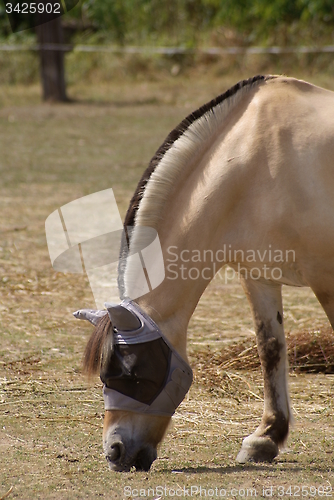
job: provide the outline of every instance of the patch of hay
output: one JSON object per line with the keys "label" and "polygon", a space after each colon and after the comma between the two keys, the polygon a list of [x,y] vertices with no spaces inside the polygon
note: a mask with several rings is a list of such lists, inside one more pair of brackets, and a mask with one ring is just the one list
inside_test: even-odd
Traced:
{"label": "patch of hay", "polygon": [[291,369],[312,373],[324,372],[325,373],[334,373],[334,334],[332,328],[328,328],[324,330],[319,330],[312,332],[301,332],[287,336],[287,347],[289,363]]}
{"label": "patch of hay", "polygon": [[[198,381],[207,386],[228,386],[233,370],[260,371],[260,363],[256,344],[251,340],[244,341],[224,346],[224,350],[220,352],[213,352],[208,350],[203,352],[193,352],[190,357],[195,368],[195,375]],[[314,332],[306,331],[287,335],[287,349],[290,371],[301,371],[311,373],[334,373],[334,333],[329,327],[328,329]]]}

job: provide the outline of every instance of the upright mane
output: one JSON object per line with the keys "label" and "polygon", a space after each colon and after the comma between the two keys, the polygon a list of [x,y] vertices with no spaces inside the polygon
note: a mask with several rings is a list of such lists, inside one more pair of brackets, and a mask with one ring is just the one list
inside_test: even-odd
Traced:
{"label": "upright mane", "polygon": [[241,81],[222,94],[202,106],[190,114],[175,128],[171,131],[164,142],[155,153],[138,184],[127,211],[124,223],[126,237],[123,239],[120,257],[118,284],[121,297],[126,298],[126,283],[131,277],[131,270],[126,263],[126,258],[131,243],[132,248],[145,248],[145,243],[140,235],[136,237],[136,231],[131,231],[131,238],[128,231],[130,227],[143,226],[148,226],[156,229],[161,216],[162,210],[171,190],[179,175],[193,156],[206,146],[207,142],[212,136],[233,108],[242,98],[248,92],[255,86],[270,79],[277,78],[274,76],[258,75],[252,78]]}
{"label": "upright mane", "polygon": [[[139,182],[132,198],[125,217],[124,224],[125,227],[134,226],[137,212],[139,208],[140,203],[143,198],[146,186],[153,172],[154,172],[164,156],[173,145],[189,128],[193,123],[205,115],[210,113],[216,106],[220,105],[225,101],[229,100],[243,89],[247,91],[251,89],[256,83],[275,78],[275,76],[267,75],[258,75],[249,79],[243,80],[239,82],[222,94],[213,99],[191,113],[171,131],[163,143],[158,149],[152,158],[147,168],[144,172]],[[226,101],[225,112],[230,111],[231,106],[228,106]]]}

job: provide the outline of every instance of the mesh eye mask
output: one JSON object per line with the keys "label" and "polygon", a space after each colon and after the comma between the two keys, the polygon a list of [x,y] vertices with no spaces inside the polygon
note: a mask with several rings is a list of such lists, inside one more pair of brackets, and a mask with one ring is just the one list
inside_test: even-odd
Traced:
{"label": "mesh eye mask", "polygon": [[[139,321],[140,325],[136,330],[124,331],[115,328],[107,335],[114,335],[110,340],[112,344],[109,357],[102,356],[100,377],[104,385],[103,393],[106,410],[119,410],[146,413],[154,415],[171,416],[184,398],[192,383],[193,375],[190,367],[169,343],[153,320],[141,310],[136,303],[129,301],[122,301],[121,306],[134,314]],[[96,322],[101,318],[102,312],[87,311],[91,318],[88,318],[84,310],[73,314],[78,318],[91,320],[97,317]],[[106,304],[110,318],[113,322],[108,304]]]}

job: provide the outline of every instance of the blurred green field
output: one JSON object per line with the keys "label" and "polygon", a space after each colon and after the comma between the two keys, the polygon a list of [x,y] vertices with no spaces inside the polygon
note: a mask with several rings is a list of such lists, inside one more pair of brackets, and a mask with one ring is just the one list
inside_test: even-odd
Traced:
{"label": "blurred green field", "polygon": [[[195,382],[188,396],[175,415],[173,424],[149,473],[116,474],[109,471],[102,454],[103,402],[99,378],[89,383],[81,373],[81,359],[91,328],[73,319],[72,311],[85,307],[95,307],[86,276],[56,273],[51,267],[45,239],[44,222],[48,215],[63,204],[90,193],[112,187],[123,217],[133,191],[150,158],[172,128],[191,111],[240,80],[253,75],[242,71],[226,76],[199,72],[174,78],[168,74],[153,81],[126,79],[122,82],[88,84],[84,81],[69,86],[70,104],[40,104],[40,89],[37,84],[0,87],[0,339],[0,500],[10,490],[8,498],[30,499],[105,498],[111,499],[136,498],[135,493],[128,497],[124,486],[134,489],[165,485],[170,488],[200,485],[204,488],[255,488],[260,498],[264,486],[333,486],[333,468],[334,428],[332,405],[334,379],[332,375],[307,375],[291,374],[290,385],[296,424],[290,435],[287,450],[271,465],[236,465],[235,460],[242,439],[255,428],[262,412],[261,372],[231,371],[222,375],[225,381],[221,389],[208,388],[194,364]],[[232,341],[248,338],[251,346],[255,341],[249,308],[239,283],[224,284],[216,278],[204,295],[192,319],[189,330],[189,352],[191,361],[197,359],[204,348],[216,352]],[[286,288],[284,292],[286,330],[293,332],[303,330],[313,331],[328,327],[327,319],[312,293],[306,289]],[[293,76],[297,76],[334,90],[334,80],[329,73],[307,75],[296,72]],[[239,494],[226,498],[242,498],[246,495]]]}

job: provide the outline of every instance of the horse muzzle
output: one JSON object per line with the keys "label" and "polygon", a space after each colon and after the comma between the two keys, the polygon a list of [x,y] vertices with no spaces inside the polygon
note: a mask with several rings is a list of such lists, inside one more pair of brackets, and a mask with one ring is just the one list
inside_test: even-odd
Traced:
{"label": "horse muzzle", "polygon": [[151,445],[147,445],[137,446],[132,443],[128,443],[122,439],[120,435],[113,435],[110,439],[104,442],[104,452],[109,466],[111,470],[121,472],[129,472],[133,466],[138,471],[149,471],[150,468],[153,462],[157,457],[157,450]]}

